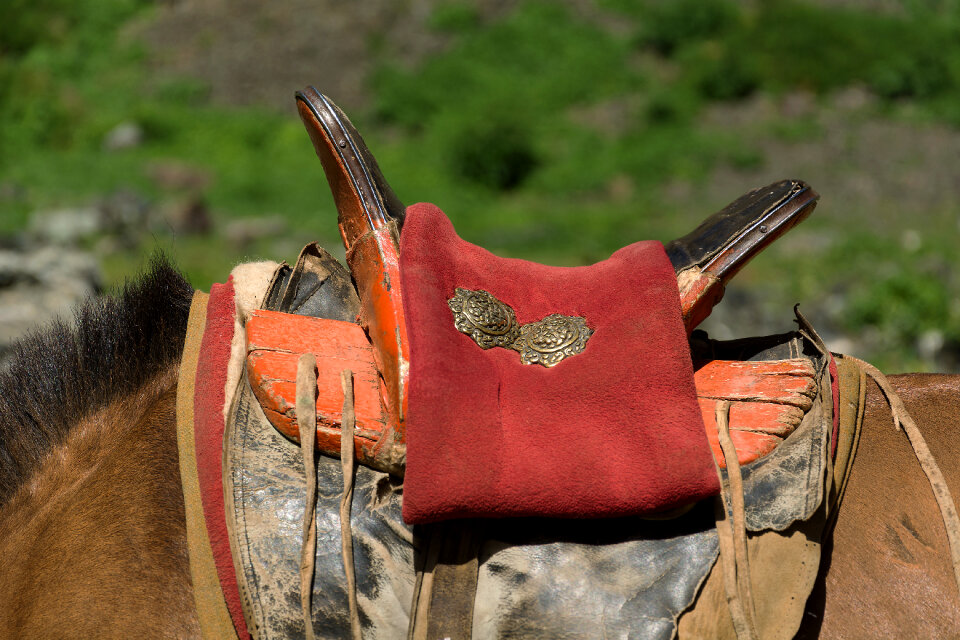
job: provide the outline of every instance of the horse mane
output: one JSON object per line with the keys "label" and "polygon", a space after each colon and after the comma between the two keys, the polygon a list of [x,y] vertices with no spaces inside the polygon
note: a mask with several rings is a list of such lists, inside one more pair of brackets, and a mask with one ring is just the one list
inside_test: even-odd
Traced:
{"label": "horse mane", "polygon": [[59,319],[19,340],[12,348],[12,358],[6,371],[0,374],[0,505],[5,504],[17,488],[31,476],[50,449],[61,442],[80,419],[113,400],[136,391],[152,378],[178,360],[181,356],[193,291],[191,286],[162,254],[151,258],[149,269],[133,281],[127,282],[116,295],[90,299],[76,309],[72,323]]}

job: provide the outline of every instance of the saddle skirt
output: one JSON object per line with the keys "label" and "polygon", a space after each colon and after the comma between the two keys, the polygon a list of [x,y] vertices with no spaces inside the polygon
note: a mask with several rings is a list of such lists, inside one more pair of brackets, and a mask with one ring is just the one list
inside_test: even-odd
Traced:
{"label": "saddle skirt", "polygon": [[[510,520],[473,526],[482,533],[476,553],[481,558],[474,578],[473,637],[537,637],[536,629],[581,630],[588,636],[602,627],[608,635],[631,632],[645,637],[672,638],[680,630],[695,636],[721,637],[726,610],[705,604],[717,596],[717,540],[708,508],[698,508],[667,523],[630,518],[614,520],[603,526],[609,534],[599,538],[587,521],[524,520],[522,527],[510,526]],[[228,566],[234,569],[233,598],[243,604],[243,615],[232,620],[239,632],[244,624],[256,637],[298,637],[302,632],[298,603],[300,523],[305,494],[299,447],[274,430],[246,374],[238,379],[229,372],[243,365],[245,349],[233,347],[250,342],[255,324],[271,316],[291,320],[299,316],[265,310],[232,299],[232,287],[216,286],[209,306],[204,299],[195,303],[208,317],[190,332],[220,359],[201,366],[206,384],[181,384],[185,399],[195,408],[211,405],[220,417],[220,437],[200,436],[201,424],[189,424],[198,442],[202,439],[219,466],[222,459],[224,510],[212,523],[204,521],[202,507],[191,520],[191,568],[201,585],[202,554],[195,551],[198,530],[209,548],[223,543],[210,538],[218,525],[229,540],[230,557],[214,562],[212,585],[224,585],[215,594],[225,612],[230,582],[216,572]],[[834,501],[847,465],[830,469],[834,416],[828,361],[802,336],[793,333],[724,343],[696,334],[691,342],[698,371],[713,369],[713,396],[730,392],[716,382],[716,369],[702,363],[729,363],[741,376],[740,401],[746,404],[766,397],[774,390],[770,380],[781,374],[785,364],[806,362],[814,373],[815,391],[812,396],[795,390],[810,401],[799,425],[782,446],[743,468],[746,515],[751,547],[783,570],[768,580],[762,564],[752,564],[763,598],[758,599],[758,618],[788,629],[802,612],[802,604],[814,578],[819,556],[820,524],[804,524]],[[358,599],[365,638],[389,638],[403,636],[417,591],[416,570],[426,552],[432,529],[419,530],[419,534],[401,521],[403,492],[399,479],[373,469],[358,469],[351,522],[357,554]],[[314,626],[319,638],[348,635],[344,568],[337,549],[341,529],[337,516],[342,481],[338,461],[322,457],[318,469],[318,546],[314,584]],[[344,269],[316,277],[290,277],[296,269],[280,266],[270,289],[253,297],[275,305],[278,291],[292,294],[296,311],[339,308],[339,318],[355,313],[349,301],[336,301],[338,288],[350,279]],[[844,424],[855,424],[857,391],[843,394]],[[583,575],[590,575],[596,596],[588,603],[578,599]],[[840,452],[853,449],[847,429],[840,429]],[[211,464],[181,457],[181,470]],[[580,607],[542,607],[531,605],[577,601]],[[786,378],[806,378],[805,371],[790,367]],[[421,593],[419,599],[436,607],[436,595]],[[191,380],[198,382],[196,366],[183,372]],[[601,568],[622,564],[615,575]],[[554,573],[548,567],[568,567],[568,572]],[[224,637],[222,628],[208,637]],[[707,380],[697,382],[702,394]],[[216,406],[223,401],[226,417]]]}

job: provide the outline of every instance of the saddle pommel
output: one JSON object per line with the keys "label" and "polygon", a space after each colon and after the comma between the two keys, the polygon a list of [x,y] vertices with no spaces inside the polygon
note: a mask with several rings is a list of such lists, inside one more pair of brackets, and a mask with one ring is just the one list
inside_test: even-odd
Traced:
{"label": "saddle pommel", "polygon": [[346,251],[346,256],[361,303],[361,324],[369,336],[377,365],[383,379],[384,399],[397,432],[383,439],[385,446],[404,442],[405,382],[409,356],[399,277],[399,229],[403,222],[404,207],[387,183],[370,151],[350,121],[336,105],[312,86],[296,94],[299,113],[322,164],[338,210],[339,228]]}
{"label": "saddle pommel", "polygon": [[726,283],[758,253],[809,215],[815,207],[819,195],[804,182],[797,180],[784,180],[752,191],[742,196],[722,210],[708,218],[692,232],[665,245],[666,252],[677,274],[684,320],[689,333],[708,316],[713,307],[722,297]]}

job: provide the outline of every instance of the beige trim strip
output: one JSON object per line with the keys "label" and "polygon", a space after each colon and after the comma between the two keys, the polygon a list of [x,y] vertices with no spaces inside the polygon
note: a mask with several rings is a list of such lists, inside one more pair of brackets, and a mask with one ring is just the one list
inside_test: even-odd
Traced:
{"label": "beige trim strip", "polygon": [[177,435],[181,478],[186,518],[187,538],[194,595],[203,639],[210,640],[238,638],[222,592],[206,527],[201,499],[196,461],[194,426],[194,384],[201,342],[206,324],[208,294],[198,291],[194,295],[190,311],[177,391]]}

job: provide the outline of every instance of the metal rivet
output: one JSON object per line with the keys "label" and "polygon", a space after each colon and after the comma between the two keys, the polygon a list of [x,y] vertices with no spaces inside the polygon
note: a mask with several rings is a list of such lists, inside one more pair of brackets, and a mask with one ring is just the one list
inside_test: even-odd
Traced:
{"label": "metal rivet", "polygon": [[345,140],[341,140],[339,141],[338,142],[338,146],[341,148],[346,148],[347,144]]}
{"label": "metal rivet", "polygon": [[760,225],[759,230],[762,233],[766,233],[767,231],[767,226],[765,225]]}

